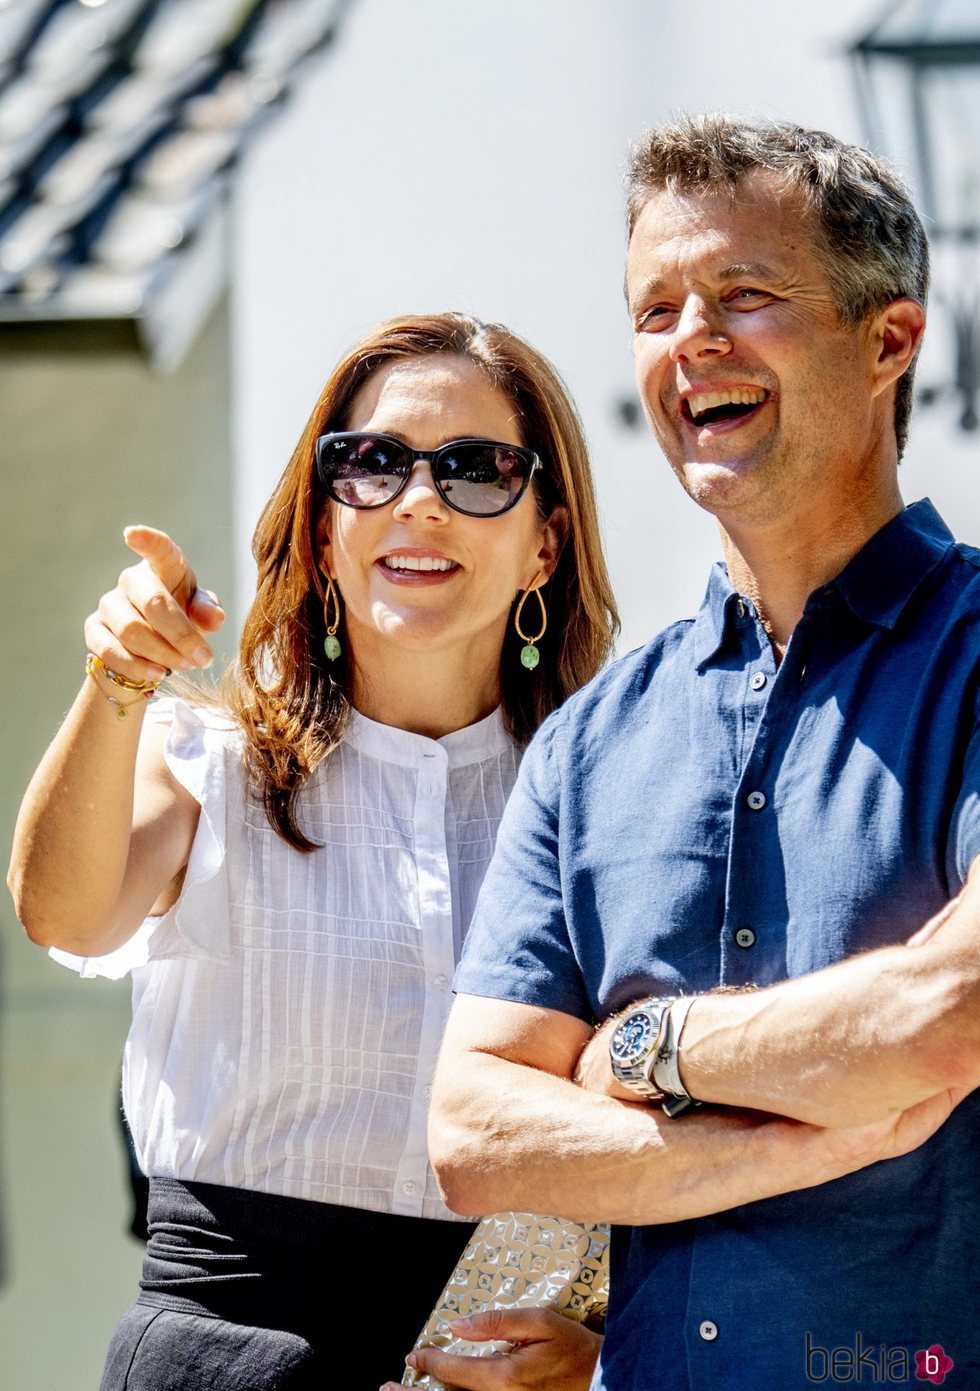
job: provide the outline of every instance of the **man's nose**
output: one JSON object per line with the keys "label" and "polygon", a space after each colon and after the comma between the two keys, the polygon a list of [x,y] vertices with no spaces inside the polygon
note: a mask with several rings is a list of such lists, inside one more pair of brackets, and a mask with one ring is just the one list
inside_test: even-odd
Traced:
{"label": "man's nose", "polygon": [[430,464],[423,460],[416,460],[406,486],[395,502],[395,514],[400,518],[423,518],[440,521],[444,521],[448,519],[450,509],[436,489]]}
{"label": "man's nose", "polygon": [[695,360],[729,353],[732,349],[731,339],[724,333],[719,310],[708,300],[696,295],[690,295],[685,301],[673,333],[670,350],[670,358],[675,362]]}

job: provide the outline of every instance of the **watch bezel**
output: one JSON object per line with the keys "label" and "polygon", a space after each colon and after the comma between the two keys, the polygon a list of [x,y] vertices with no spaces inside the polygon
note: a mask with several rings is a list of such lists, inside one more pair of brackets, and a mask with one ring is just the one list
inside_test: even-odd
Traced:
{"label": "watch bezel", "polygon": [[[664,1014],[672,1002],[671,998],[651,997],[632,1006],[620,1019],[610,1039],[609,1046],[610,1063],[615,1078],[624,1086],[649,1100],[663,1098],[663,1093],[652,1080],[652,1069],[662,1035]],[[625,1054],[618,1044],[624,1030],[637,1022],[641,1016],[645,1024],[640,1038]]]}

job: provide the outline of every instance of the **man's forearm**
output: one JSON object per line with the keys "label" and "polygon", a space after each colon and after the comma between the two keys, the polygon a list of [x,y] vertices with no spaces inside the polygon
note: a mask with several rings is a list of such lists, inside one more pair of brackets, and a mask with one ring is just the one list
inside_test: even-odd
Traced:
{"label": "man's forearm", "polygon": [[437,1078],[430,1132],[430,1154],[447,1201],[454,1210],[474,1215],[513,1208],[555,1213],[578,1220],[643,1225],[702,1216],[785,1192],[814,1186],[919,1145],[946,1118],[954,1098],[939,1099],[900,1121],[853,1131],[832,1131],[749,1113],[703,1111],[678,1121],[665,1120],[657,1107],[620,1102],[587,1092],[552,1074],[484,1053],[453,1054],[451,1049]]}
{"label": "man's forearm", "polygon": [[980,1083],[980,956],[939,939],[923,946],[884,949],[755,993],[706,995],[691,1008],[681,1040],[680,1068],[686,1087],[702,1100],[731,1106],[752,1107],[820,1125],[848,1126],[888,1116],[951,1086],[970,1089]]}
{"label": "man's forearm", "polygon": [[[823,1126],[842,1127],[877,1121],[953,1087],[965,1093],[980,1085],[980,861],[960,897],[906,945],[877,950],[757,992],[706,993],[690,1008],[680,1041],[679,1064],[681,1079],[691,1094],[708,1103],[755,1109]],[[584,1051],[578,1070],[582,1084],[615,1097],[624,1094],[608,1067],[610,1021]]]}

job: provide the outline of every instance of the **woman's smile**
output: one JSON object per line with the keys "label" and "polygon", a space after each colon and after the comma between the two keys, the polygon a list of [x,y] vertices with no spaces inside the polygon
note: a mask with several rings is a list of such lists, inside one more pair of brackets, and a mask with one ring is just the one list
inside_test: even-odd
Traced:
{"label": "woman's smile", "polygon": [[380,557],[375,564],[380,567],[384,578],[395,584],[422,585],[445,583],[460,573],[461,568],[458,562],[441,552],[425,549],[405,547]]}

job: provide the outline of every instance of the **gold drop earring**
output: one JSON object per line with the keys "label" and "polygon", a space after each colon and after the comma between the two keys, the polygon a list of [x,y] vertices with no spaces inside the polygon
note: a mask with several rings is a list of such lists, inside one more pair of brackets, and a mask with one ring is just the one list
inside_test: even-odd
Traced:
{"label": "gold drop earring", "polygon": [[[340,641],[336,634],[340,623],[341,613],[338,594],[332,577],[327,573],[324,600],[324,615],[326,634],[324,641],[324,651],[328,660],[332,662],[340,657],[342,649]],[[331,606],[333,610],[333,622],[330,616]]]}
{"label": "gold drop earring", "polygon": [[[522,664],[529,672],[538,666],[540,659],[540,652],[536,645],[544,635],[547,627],[547,613],[540,587],[530,587],[524,591],[514,615],[514,626],[518,636],[525,645],[521,651],[520,658]],[[528,597],[532,592],[536,597],[540,607],[540,629],[534,637],[529,636],[521,630],[521,618],[524,605]]]}

